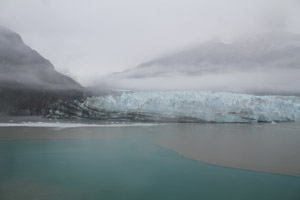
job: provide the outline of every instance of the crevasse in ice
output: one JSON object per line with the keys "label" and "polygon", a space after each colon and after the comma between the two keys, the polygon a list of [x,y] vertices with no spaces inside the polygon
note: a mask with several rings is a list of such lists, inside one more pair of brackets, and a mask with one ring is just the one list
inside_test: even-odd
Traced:
{"label": "crevasse in ice", "polygon": [[284,121],[300,121],[300,98],[292,96],[259,96],[219,92],[180,91],[124,91],[101,96],[88,98],[82,106],[97,110],[104,112],[125,113],[132,113],[157,117],[157,121],[161,121],[171,119],[191,119],[191,121],[222,122],[261,122]]}

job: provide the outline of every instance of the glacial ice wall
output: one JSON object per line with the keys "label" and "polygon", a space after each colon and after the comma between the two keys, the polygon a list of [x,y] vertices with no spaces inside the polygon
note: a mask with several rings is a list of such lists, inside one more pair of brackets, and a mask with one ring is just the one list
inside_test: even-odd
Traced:
{"label": "glacial ice wall", "polygon": [[108,94],[103,96],[87,98],[79,107],[91,110],[95,113],[98,111],[102,113],[113,113],[112,118],[126,118],[126,116],[136,116],[137,119],[156,121],[193,122],[197,122],[201,121],[206,122],[270,122],[274,121],[278,122],[287,121],[300,121],[300,98],[292,96],[259,96],[240,94],[217,92],[181,91],[127,91]]}

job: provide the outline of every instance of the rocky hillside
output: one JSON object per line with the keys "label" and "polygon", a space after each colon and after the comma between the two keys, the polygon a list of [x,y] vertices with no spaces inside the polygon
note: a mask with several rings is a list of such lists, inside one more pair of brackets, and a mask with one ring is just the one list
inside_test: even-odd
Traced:
{"label": "rocky hillside", "polygon": [[9,114],[18,115],[36,115],[43,114],[44,109],[49,105],[60,100],[80,99],[80,98],[84,97],[84,88],[78,83],[71,78],[56,71],[50,61],[41,56],[40,54],[26,45],[19,34],[0,26],[0,113],[3,115]]}

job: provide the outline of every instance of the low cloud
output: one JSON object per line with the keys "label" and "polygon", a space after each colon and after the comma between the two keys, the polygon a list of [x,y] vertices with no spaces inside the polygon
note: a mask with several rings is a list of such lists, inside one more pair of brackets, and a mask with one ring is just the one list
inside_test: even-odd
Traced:
{"label": "low cloud", "polygon": [[273,94],[296,95],[300,95],[300,81],[299,77],[300,71],[299,69],[277,69],[275,70],[269,70],[263,71],[259,70],[255,70],[244,72],[236,72],[213,74],[208,74],[200,76],[175,76],[153,77],[138,79],[140,78],[112,78],[114,77],[107,78],[103,78],[97,85],[105,85],[105,87],[117,89],[144,90],[190,90],[213,91],[223,91],[240,93],[261,94]]}
{"label": "low cloud", "polygon": [[225,1],[221,0],[154,0],[150,1],[130,0],[126,1],[110,0],[99,1],[95,0],[80,1],[66,0],[62,1],[56,0],[29,0],[25,1],[13,0],[1,0],[0,5],[0,23],[20,33],[26,43],[51,61],[59,71],[69,71],[79,79],[81,83],[89,84],[91,77],[95,78],[118,71],[122,71],[168,52],[174,51],[200,43],[215,37],[218,37],[225,41],[231,40],[231,38],[253,32],[280,30],[295,32],[300,32],[300,8],[298,0],[254,0],[250,1],[232,0]]}

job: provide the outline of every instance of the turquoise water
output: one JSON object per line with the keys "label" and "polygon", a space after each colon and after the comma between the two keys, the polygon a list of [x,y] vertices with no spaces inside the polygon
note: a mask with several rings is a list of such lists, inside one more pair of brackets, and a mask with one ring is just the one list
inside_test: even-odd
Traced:
{"label": "turquoise water", "polygon": [[[0,200],[19,199],[25,200],[32,199],[128,199],[214,199],[273,200],[279,199],[286,200],[300,200],[300,178],[298,177],[251,171],[222,167],[188,159],[180,155],[176,152],[153,143],[151,135],[141,133],[140,135],[136,135],[114,138],[72,139],[48,140],[36,140],[32,139],[22,140],[0,140]],[[33,129],[27,130],[43,131],[43,128]],[[2,133],[9,129],[1,129]],[[89,129],[84,127],[81,131]],[[98,129],[93,129],[94,134]],[[107,127],[105,131],[110,131]],[[50,129],[44,129],[51,132]],[[99,128],[99,132],[103,129]]]}

